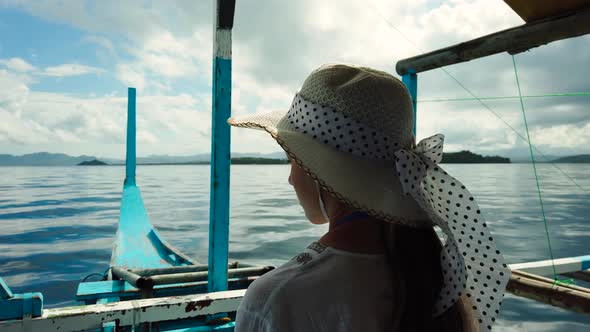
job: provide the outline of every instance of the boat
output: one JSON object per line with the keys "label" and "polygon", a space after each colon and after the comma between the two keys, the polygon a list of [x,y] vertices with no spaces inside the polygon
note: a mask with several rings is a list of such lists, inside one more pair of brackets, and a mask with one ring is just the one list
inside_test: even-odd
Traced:
{"label": "boat", "polygon": [[[273,268],[272,266],[254,266],[228,260],[229,207],[230,129],[226,122],[231,113],[231,38],[236,0],[216,0],[213,72],[213,97],[209,247],[208,263],[204,264],[195,261],[166,242],[151,224],[136,181],[136,152],[136,89],[128,89],[128,111],[126,163],[118,227],[109,268],[101,281],[84,280],[79,284],[76,297],[83,305],[72,307],[44,309],[42,292],[14,294],[0,277],[0,331],[178,331],[234,331],[236,310],[250,283]],[[590,34],[590,4],[586,1],[544,1],[504,0],[526,21],[523,25],[425,54],[399,61],[396,70],[410,91],[417,117],[417,79],[420,72],[504,52],[514,54],[558,40]],[[513,294],[581,313],[590,314],[590,289],[556,279],[557,274],[590,282],[590,255],[510,265],[512,275],[507,290]]]}

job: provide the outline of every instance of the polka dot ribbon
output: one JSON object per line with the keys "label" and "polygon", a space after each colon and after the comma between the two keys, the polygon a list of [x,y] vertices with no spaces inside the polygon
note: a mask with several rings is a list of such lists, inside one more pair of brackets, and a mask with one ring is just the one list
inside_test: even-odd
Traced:
{"label": "polka dot ribbon", "polygon": [[400,149],[395,152],[397,170],[404,193],[412,196],[425,211],[434,223],[442,229],[446,236],[444,248],[441,253],[441,263],[444,280],[442,289],[434,310],[434,316],[438,315],[450,308],[465,293],[477,315],[481,331],[489,331],[498,316],[504,292],[510,276],[510,270],[504,263],[503,258],[496,246],[478,206],[473,197],[463,184],[448,174],[437,165],[442,159],[444,135],[438,134],[423,140],[413,149]]}

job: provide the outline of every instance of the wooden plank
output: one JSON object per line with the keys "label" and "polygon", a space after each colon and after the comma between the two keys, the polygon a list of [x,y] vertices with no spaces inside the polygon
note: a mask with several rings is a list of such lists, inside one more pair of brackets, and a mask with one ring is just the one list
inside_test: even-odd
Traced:
{"label": "wooden plank", "polygon": [[[126,301],[112,303],[63,308],[49,309],[44,310],[42,317],[30,319],[27,323],[33,331],[56,332],[77,331],[93,329],[99,329],[107,322],[118,322],[118,326],[138,326],[139,324],[191,318],[219,313],[235,312],[246,290],[236,290],[198,295],[194,295]],[[12,332],[23,331],[23,323],[20,319],[11,321],[0,321],[0,330],[4,332]]]}
{"label": "wooden plank", "polygon": [[549,260],[530,262],[514,264],[510,264],[509,267],[513,270],[517,270],[526,272],[537,275],[546,276],[554,276],[553,266],[555,266],[555,272],[558,274],[563,274],[571,272],[582,271],[590,268],[590,255],[584,255],[586,256],[570,257],[553,260]]}
{"label": "wooden plank", "polygon": [[[76,301],[89,301],[106,298],[116,297],[120,297],[124,300],[128,300],[134,298],[139,298],[141,295],[141,290],[122,280],[115,280],[113,281],[106,281],[88,282],[79,284],[76,296]],[[162,285],[155,285],[152,296],[156,297],[191,294],[203,294],[207,292],[207,281],[194,282]],[[228,285],[230,290],[246,289],[258,277],[246,277],[248,278],[230,279]]]}
{"label": "wooden plank", "polygon": [[514,270],[507,286],[507,291],[517,296],[528,298],[540,302],[572,311],[580,313],[590,314],[590,290],[580,287],[572,285],[554,284],[554,280],[516,270]]}
{"label": "wooden plank", "polygon": [[555,41],[584,35],[590,33],[590,8],[582,11],[567,15],[534,22],[501,31],[469,41],[421,55],[399,61],[396,65],[396,70],[399,75],[404,75],[413,69],[416,73],[464,62],[503,52],[514,54]]}
{"label": "wooden plank", "polygon": [[586,0],[533,0],[535,1],[527,0],[504,0],[504,2],[510,6],[514,12],[516,12],[524,21],[529,22],[563,14],[590,7],[590,1]]}

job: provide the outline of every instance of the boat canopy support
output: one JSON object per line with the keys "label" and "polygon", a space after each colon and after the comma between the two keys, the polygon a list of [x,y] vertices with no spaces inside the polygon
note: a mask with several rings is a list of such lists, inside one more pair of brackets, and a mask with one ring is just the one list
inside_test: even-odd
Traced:
{"label": "boat canopy support", "polygon": [[396,65],[396,70],[399,75],[405,75],[411,70],[418,73],[450,65],[464,62],[500,53],[507,52],[514,55],[555,41],[581,36],[590,33],[590,8],[584,10],[548,18],[497,32],[469,41],[421,55],[401,60]]}
{"label": "boat canopy support", "polygon": [[210,197],[209,238],[208,270],[209,280],[209,292],[214,292],[227,290],[228,282],[229,222],[230,151],[231,135],[230,127],[227,121],[231,114],[231,78],[232,64],[231,57],[233,17],[235,9],[235,0],[217,0],[215,16],[215,35],[213,48],[214,54],[213,64],[212,105],[212,121]]}
{"label": "boat canopy support", "polygon": [[402,76],[402,81],[407,88],[411,96],[414,116],[413,133],[415,139],[416,137],[417,129],[417,75],[414,70],[410,70]]}

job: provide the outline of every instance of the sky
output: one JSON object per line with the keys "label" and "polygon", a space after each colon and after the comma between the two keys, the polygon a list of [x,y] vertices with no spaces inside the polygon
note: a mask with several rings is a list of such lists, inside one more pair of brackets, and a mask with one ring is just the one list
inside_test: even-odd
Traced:
{"label": "sky", "polygon": [[[0,0],[0,153],[19,155],[43,151],[124,159],[127,87],[137,87],[138,155],[192,155],[210,152],[213,9],[212,0],[136,1]],[[395,74],[395,63],[399,60],[524,23],[521,19],[501,0],[398,1],[382,0],[327,0],[321,1],[237,0],[233,33],[233,66],[232,115],[288,109],[294,95],[310,72],[324,63],[345,63],[372,67]],[[449,102],[425,102],[432,99],[471,97],[447,72],[478,97],[518,95],[511,55],[504,53],[474,61],[419,74],[419,99],[417,134],[418,140],[441,132],[446,136],[445,151],[449,152],[467,149],[484,155],[527,156],[526,134],[520,103],[517,99],[486,102],[491,111],[475,101]],[[590,91],[590,38],[586,36],[557,42],[515,56],[523,95]],[[590,97],[526,98],[525,106],[532,143],[545,155],[565,155],[590,153]],[[281,151],[277,144],[263,132],[232,129],[232,152],[268,153]]]}

